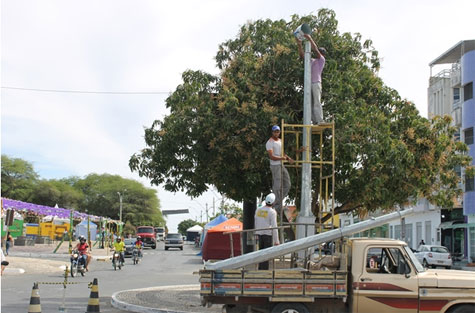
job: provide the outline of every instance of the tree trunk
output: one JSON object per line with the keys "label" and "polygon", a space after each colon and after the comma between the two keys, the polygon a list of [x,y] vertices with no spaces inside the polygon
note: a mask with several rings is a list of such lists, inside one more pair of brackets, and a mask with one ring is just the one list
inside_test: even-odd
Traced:
{"label": "tree trunk", "polygon": [[[254,227],[254,216],[256,208],[257,203],[255,199],[253,200],[244,200],[243,203],[243,228],[244,230],[249,229],[253,229]],[[252,235],[251,233],[243,233],[243,254],[249,253],[254,251],[254,245],[252,244],[248,245],[248,234],[249,236],[253,236]],[[251,240],[249,240],[250,242],[254,242]],[[254,239],[253,238],[249,238],[250,239]]]}

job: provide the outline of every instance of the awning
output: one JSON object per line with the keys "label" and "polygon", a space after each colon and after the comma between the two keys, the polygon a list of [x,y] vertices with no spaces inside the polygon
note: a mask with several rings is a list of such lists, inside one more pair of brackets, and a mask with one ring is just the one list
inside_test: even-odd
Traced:
{"label": "awning", "polygon": [[461,59],[462,55],[470,51],[475,50],[475,40],[464,40],[459,42],[452,47],[440,56],[431,62],[430,62],[429,66],[433,67],[432,66],[440,64],[447,64],[454,63]]}
{"label": "awning", "polygon": [[444,222],[440,224],[439,228],[442,229],[451,229],[466,228],[475,227],[475,223],[457,223],[457,221],[450,221],[448,222]]}

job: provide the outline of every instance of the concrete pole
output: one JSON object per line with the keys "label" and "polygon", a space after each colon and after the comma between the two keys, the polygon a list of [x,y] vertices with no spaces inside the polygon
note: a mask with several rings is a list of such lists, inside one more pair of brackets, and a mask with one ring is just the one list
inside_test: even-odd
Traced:
{"label": "concrete pole", "polygon": [[122,194],[119,192],[116,193],[119,195],[120,206],[119,211],[119,232],[118,236],[122,236]]}
{"label": "concrete pole", "polygon": [[[69,245],[68,250],[70,255],[72,252],[72,246],[73,228],[73,209],[70,209],[70,222],[69,239]],[[38,224],[38,228],[40,225],[41,224]]]}
{"label": "concrete pole", "polygon": [[[312,187],[311,159],[310,155],[311,151],[311,127],[303,127],[303,145],[308,148],[302,152],[302,160],[304,161],[302,165],[301,202],[299,215],[297,218],[297,223],[315,224],[315,217],[311,210],[311,185]],[[305,42],[304,75],[304,117],[303,124],[307,126],[311,126],[311,48],[310,43],[307,39]],[[297,239],[299,239],[314,235],[315,231],[315,226],[299,225],[297,227]],[[303,256],[303,250],[301,256],[299,252],[299,257],[304,257]]]}

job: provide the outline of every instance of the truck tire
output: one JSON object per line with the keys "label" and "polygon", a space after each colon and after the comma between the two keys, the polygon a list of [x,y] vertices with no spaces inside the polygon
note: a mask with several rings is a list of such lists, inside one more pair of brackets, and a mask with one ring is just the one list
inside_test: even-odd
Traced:
{"label": "truck tire", "polygon": [[156,245],[154,245],[153,244],[152,249],[156,249]]}
{"label": "truck tire", "polygon": [[464,305],[459,305],[454,308],[449,310],[450,313],[471,313],[475,312],[475,305],[471,304],[462,304]]}
{"label": "truck tire", "polygon": [[278,303],[278,304],[274,306],[271,312],[272,313],[309,313],[309,311],[305,305],[301,303]]}

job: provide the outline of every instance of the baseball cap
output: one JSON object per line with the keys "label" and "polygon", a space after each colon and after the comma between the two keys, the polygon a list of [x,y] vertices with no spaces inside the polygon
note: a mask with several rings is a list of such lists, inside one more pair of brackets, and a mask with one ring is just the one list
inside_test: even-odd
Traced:
{"label": "baseball cap", "polygon": [[272,132],[273,131],[279,130],[280,132],[280,127],[278,125],[274,125],[272,128]]}

